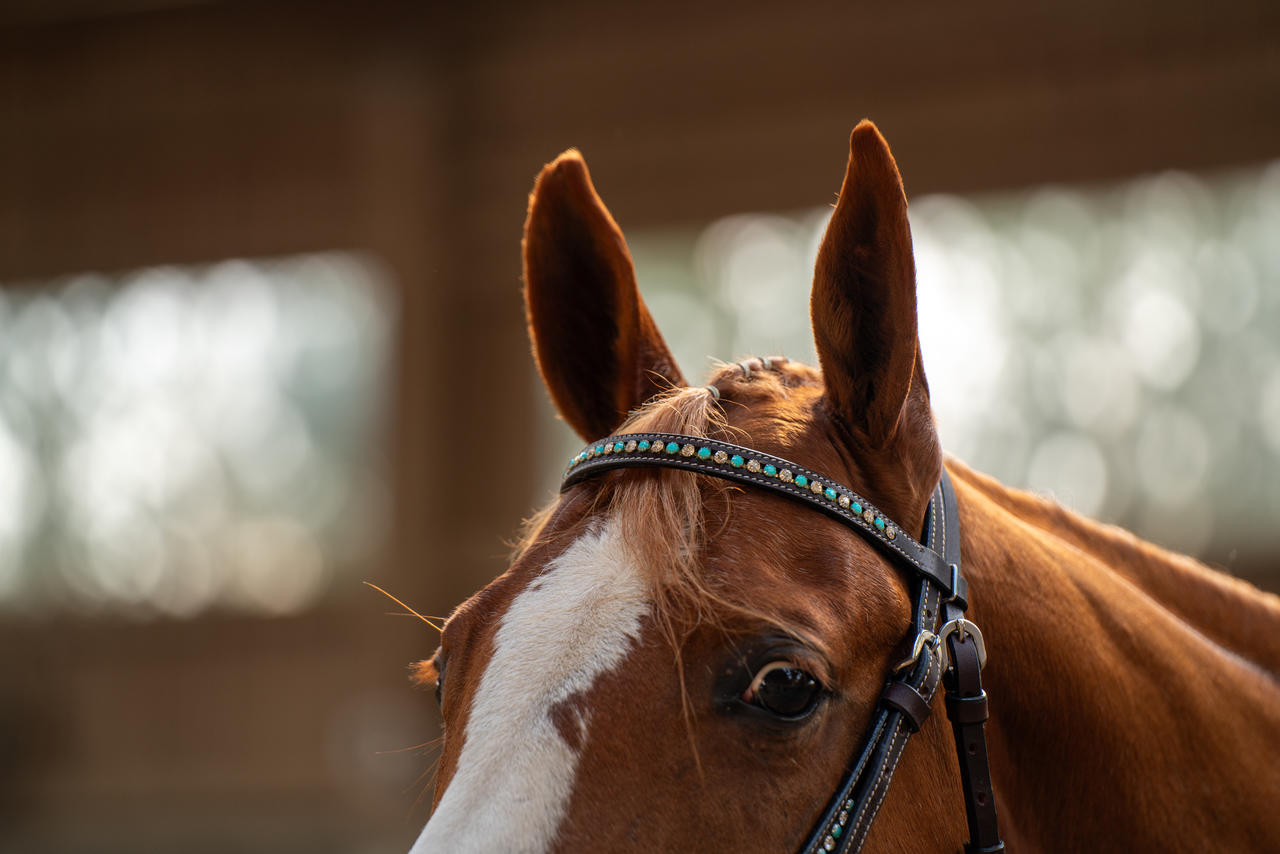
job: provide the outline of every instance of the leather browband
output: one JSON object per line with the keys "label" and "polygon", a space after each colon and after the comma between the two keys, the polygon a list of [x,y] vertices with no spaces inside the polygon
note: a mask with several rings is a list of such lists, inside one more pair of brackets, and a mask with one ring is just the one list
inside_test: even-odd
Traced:
{"label": "leather browband", "polygon": [[979,678],[986,651],[978,627],[962,617],[967,607],[967,586],[961,572],[958,514],[950,478],[944,469],[929,504],[922,542],[911,537],[858,493],[807,468],[763,452],[730,443],[675,433],[618,434],[594,443],[571,460],[560,490],[607,470],[630,467],[677,468],[756,485],[810,505],[869,539],[917,578],[912,620],[913,655],[891,673],[872,718],[864,747],[849,768],[801,849],[801,854],[851,854],[861,849],[885,795],[907,740],[925,722],[945,670],[948,691],[946,705],[955,736],[970,835],[965,854],[986,854],[1005,850],[998,832],[984,728],[988,703]]}
{"label": "leather browband", "polygon": [[670,433],[616,434],[593,444],[573,458],[562,482],[561,491],[600,471],[624,467],[666,467],[681,468],[764,487],[803,502],[849,526],[876,543],[917,574],[925,576],[965,608],[967,587],[959,573],[953,573],[942,554],[923,546],[857,493],[807,468],[775,456],[727,442]]}

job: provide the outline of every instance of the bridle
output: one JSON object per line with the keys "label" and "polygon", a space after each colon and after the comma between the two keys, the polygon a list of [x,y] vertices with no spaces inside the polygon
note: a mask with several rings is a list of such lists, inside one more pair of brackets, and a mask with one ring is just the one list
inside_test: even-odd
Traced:
{"label": "bridle", "polygon": [[926,720],[939,685],[945,684],[947,713],[953,727],[970,836],[964,854],[984,854],[1005,850],[998,831],[984,727],[989,713],[979,674],[987,657],[980,629],[965,617],[967,585],[961,571],[959,524],[955,495],[945,468],[930,500],[922,539],[917,541],[857,493],[828,478],[795,463],[740,445],[682,434],[642,433],[616,435],[597,441],[573,458],[562,482],[561,492],[585,479],[611,469],[631,467],[678,468],[758,486],[802,502],[830,516],[876,544],[894,562],[907,569],[917,581],[911,629],[912,654],[892,671],[878,702],[863,747],[848,768],[799,854],[848,854],[860,850],[886,794],[906,742]]}

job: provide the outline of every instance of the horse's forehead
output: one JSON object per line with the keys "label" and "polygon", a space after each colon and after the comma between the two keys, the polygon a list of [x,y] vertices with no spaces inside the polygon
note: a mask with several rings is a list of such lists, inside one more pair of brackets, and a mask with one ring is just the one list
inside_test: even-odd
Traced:
{"label": "horse's forehead", "polygon": [[580,752],[592,714],[586,698],[599,677],[617,669],[638,642],[652,603],[649,586],[622,542],[621,524],[613,518],[596,523],[511,597],[493,635],[490,654],[471,698],[455,772],[414,851],[484,851],[541,852],[550,847],[572,793]]}

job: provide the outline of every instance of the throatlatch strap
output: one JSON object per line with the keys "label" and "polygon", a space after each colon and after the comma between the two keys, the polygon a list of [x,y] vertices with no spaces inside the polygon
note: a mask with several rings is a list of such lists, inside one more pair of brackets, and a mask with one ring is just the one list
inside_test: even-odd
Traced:
{"label": "throatlatch strap", "polygon": [[956,634],[948,638],[952,667],[945,676],[947,713],[952,725],[961,775],[970,840],[965,847],[966,854],[991,854],[1005,850],[999,834],[984,726],[988,717],[987,696],[981,686],[979,656],[976,643],[970,635],[961,640]]}

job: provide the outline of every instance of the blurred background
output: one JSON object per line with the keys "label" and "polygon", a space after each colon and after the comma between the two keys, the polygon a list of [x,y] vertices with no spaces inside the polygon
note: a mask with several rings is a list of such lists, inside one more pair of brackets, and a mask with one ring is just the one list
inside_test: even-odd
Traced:
{"label": "blurred background", "polygon": [[403,852],[426,818],[437,725],[430,693],[409,688],[405,665],[434,651],[435,633],[361,582],[380,585],[424,614],[443,615],[505,567],[506,536],[546,499],[576,440],[549,409],[528,355],[519,290],[519,241],[528,191],[541,164],[578,145],[635,254],[643,291],[689,377],[699,377],[711,359],[780,352],[811,360],[806,300],[816,243],[843,175],[850,127],[871,116],[893,146],[912,202],[925,361],[947,449],[976,466],[1276,590],[1280,584],[1280,6],[1270,2],[1113,4],[1088,0],[1051,10],[1014,2],[877,4],[784,11],[776,3],[633,9],[605,4],[229,3],[171,0],[8,0],[0,14],[0,852]]}

